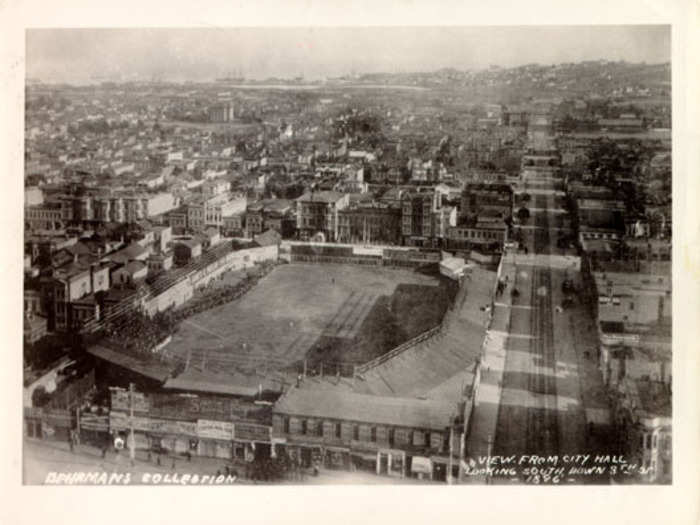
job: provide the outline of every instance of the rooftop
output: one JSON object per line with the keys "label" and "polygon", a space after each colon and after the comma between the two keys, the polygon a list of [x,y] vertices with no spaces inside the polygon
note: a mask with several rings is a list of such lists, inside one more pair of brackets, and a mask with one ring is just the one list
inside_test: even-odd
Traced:
{"label": "rooftop", "polygon": [[317,418],[327,418],[376,424],[396,425],[396,426],[442,430],[451,425],[452,419],[457,412],[457,403],[450,404],[424,399],[378,396],[348,392],[347,390],[327,388],[321,391],[298,388],[291,388],[276,404],[274,411],[281,414],[298,415]]}
{"label": "rooftop", "polygon": [[599,293],[606,293],[608,287],[612,287],[614,294],[618,295],[622,292],[634,293],[635,292],[662,292],[671,291],[671,275],[653,275],[641,273],[623,272],[595,272],[593,274]]}
{"label": "rooftop", "polygon": [[168,379],[163,386],[166,389],[241,396],[252,397],[258,394],[260,388],[266,391],[274,391],[279,392],[282,384],[266,379],[261,379],[251,376],[240,374],[227,374],[209,371],[210,370],[201,371],[193,368],[189,368],[176,377]]}
{"label": "rooftop", "polygon": [[626,386],[630,395],[634,397],[634,401],[637,409],[643,413],[641,415],[648,417],[671,417],[672,411],[671,394],[667,385],[662,382],[646,380],[640,379],[641,380],[629,381]]}
{"label": "rooftop", "polygon": [[612,200],[588,198],[584,198],[582,199],[577,199],[576,203],[579,209],[590,209],[613,210],[620,210],[624,211],[626,208],[624,202],[619,200]]}
{"label": "rooftop", "polygon": [[318,202],[332,204],[336,203],[343,198],[345,194],[337,192],[329,191],[320,191],[318,192],[310,192],[306,193],[297,199],[298,201],[305,202]]}
{"label": "rooftop", "polygon": [[170,375],[170,368],[159,362],[151,362],[99,345],[89,347],[88,353],[98,358],[146,377],[163,383]]}
{"label": "rooftop", "polygon": [[270,246],[277,245],[281,242],[282,238],[280,234],[276,231],[272,229],[269,229],[261,234],[255,235],[254,239],[255,243],[261,246]]}

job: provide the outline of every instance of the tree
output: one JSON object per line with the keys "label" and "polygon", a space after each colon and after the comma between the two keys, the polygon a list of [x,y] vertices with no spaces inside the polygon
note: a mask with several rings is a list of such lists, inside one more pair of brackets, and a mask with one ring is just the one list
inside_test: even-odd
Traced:
{"label": "tree", "polygon": [[46,391],[45,387],[40,385],[40,386],[36,387],[32,393],[32,405],[35,407],[40,407],[45,405],[51,399],[51,395]]}
{"label": "tree", "polygon": [[522,207],[518,210],[517,214],[518,220],[519,218],[520,223],[525,223],[530,217],[530,213],[528,209],[524,207]]}

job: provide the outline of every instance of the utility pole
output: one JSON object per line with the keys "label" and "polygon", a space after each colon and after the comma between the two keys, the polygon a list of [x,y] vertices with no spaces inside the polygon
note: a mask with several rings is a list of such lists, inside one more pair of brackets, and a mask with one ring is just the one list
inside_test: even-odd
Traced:
{"label": "utility pole", "polygon": [[133,468],[135,461],[135,443],[134,424],[133,420],[134,416],[134,403],[133,399],[134,395],[134,384],[130,382],[129,387],[129,405],[130,417],[129,421],[130,427],[130,463]]}
{"label": "utility pole", "polygon": [[76,407],[76,425],[75,436],[76,444],[80,443],[79,442],[80,436],[80,406]]}
{"label": "utility pole", "polygon": [[447,478],[448,484],[452,484],[453,459],[452,455],[453,451],[454,425],[452,423],[450,427],[449,446],[449,454],[448,469]]}
{"label": "utility pole", "polygon": [[[488,434],[487,455],[489,462],[492,454],[493,443],[493,439],[492,434]],[[487,474],[486,482],[487,484],[491,484],[491,475]]]}

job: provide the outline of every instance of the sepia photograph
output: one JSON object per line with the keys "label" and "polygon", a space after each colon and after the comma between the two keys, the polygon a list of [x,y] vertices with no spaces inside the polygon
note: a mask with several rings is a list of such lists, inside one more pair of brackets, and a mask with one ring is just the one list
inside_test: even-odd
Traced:
{"label": "sepia photograph", "polygon": [[460,520],[494,523],[694,523],[700,514],[699,423],[700,252],[698,155],[700,6],[686,0],[528,2],[451,0],[299,1],[109,2],[10,0],[0,6],[0,137],[2,253],[0,306],[3,340],[3,414],[0,524],[78,523],[413,524]]}
{"label": "sepia photograph", "polygon": [[499,485],[672,484],[672,246],[671,33],[669,25],[584,26],[39,29],[27,29],[24,124],[23,484],[474,484]]}

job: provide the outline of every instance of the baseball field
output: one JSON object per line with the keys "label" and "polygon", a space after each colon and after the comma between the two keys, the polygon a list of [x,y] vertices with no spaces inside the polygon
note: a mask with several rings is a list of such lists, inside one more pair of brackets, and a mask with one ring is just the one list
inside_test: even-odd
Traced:
{"label": "baseball field", "polygon": [[184,321],[165,350],[166,354],[178,358],[204,359],[218,369],[259,367],[288,368],[306,360],[309,367],[322,362],[362,363],[378,356],[404,341],[438,324],[453,296],[453,285],[440,276],[404,269],[393,269],[347,265],[290,264],[277,267],[242,298],[195,315]]}

